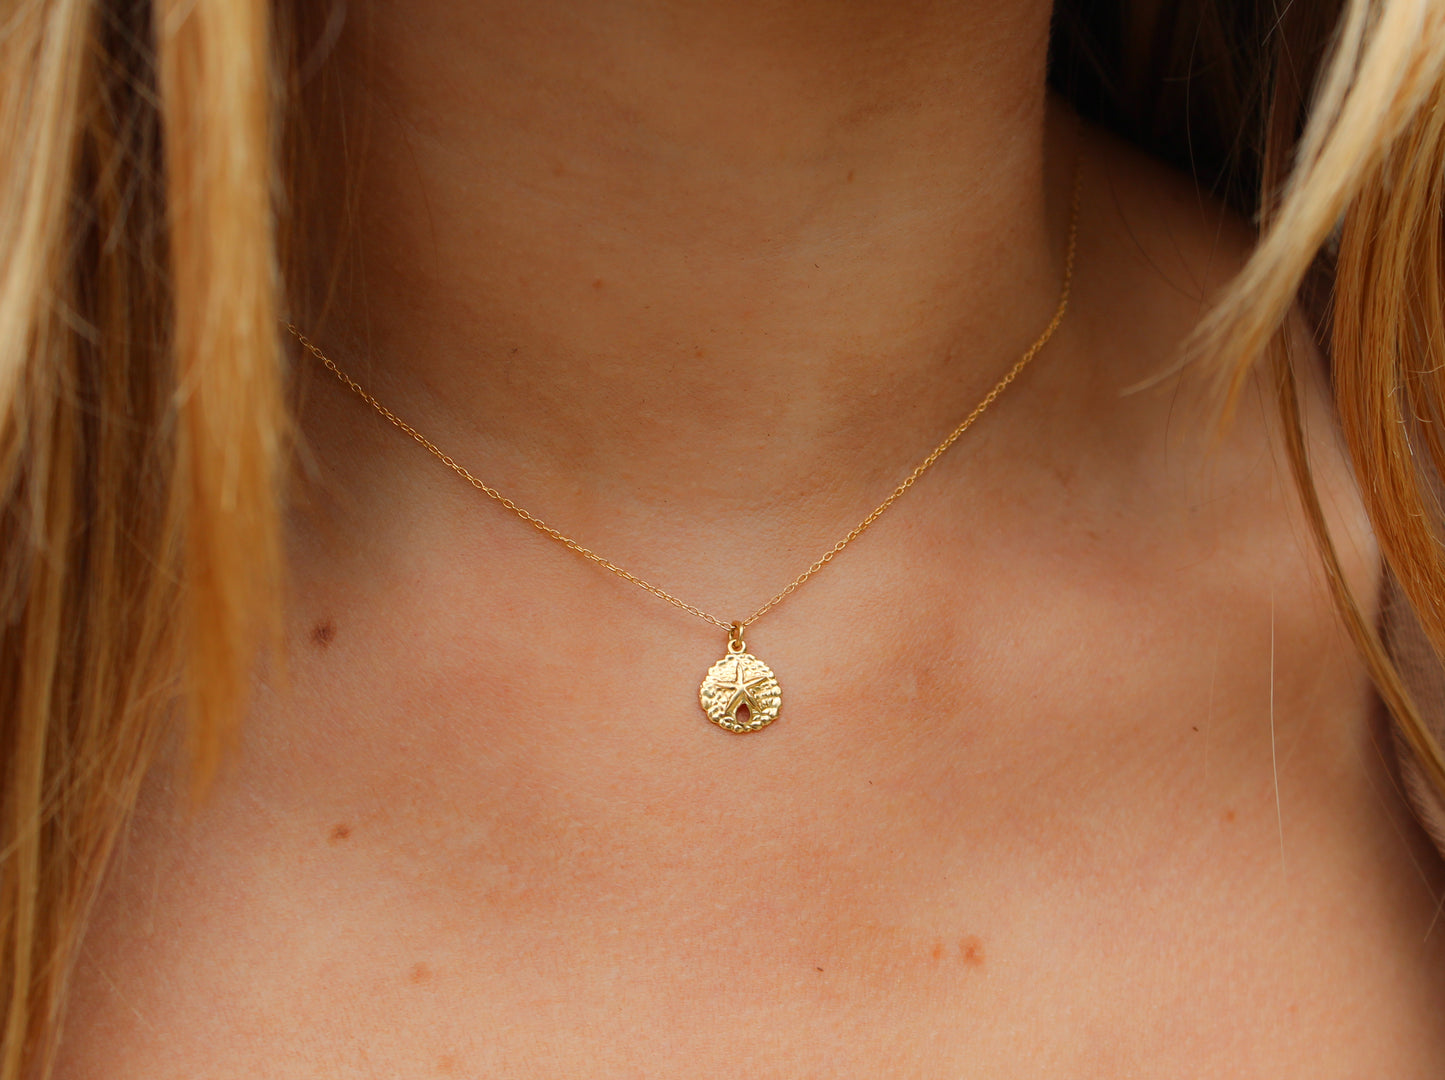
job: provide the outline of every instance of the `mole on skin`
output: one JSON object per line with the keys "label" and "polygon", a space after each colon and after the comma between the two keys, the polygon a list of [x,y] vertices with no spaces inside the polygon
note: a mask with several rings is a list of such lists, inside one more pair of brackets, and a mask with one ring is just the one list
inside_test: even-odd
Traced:
{"label": "mole on skin", "polygon": [[971,966],[982,966],[985,960],[983,944],[979,938],[971,936],[962,939],[959,944],[959,953],[962,961]]}
{"label": "mole on skin", "polygon": [[311,635],[314,643],[323,648],[329,645],[335,639],[336,631],[334,623],[329,620],[324,620],[316,625]]}
{"label": "mole on skin", "polygon": [[347,840],[351,835],[352,831],[350,825],[343,823],[339,823],[331,831],[329,838],[332,842],[338,842]]}

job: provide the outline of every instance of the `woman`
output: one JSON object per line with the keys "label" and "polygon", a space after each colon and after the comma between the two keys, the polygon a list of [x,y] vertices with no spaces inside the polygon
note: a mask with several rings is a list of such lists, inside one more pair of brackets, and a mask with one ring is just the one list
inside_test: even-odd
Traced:
{"label": "woman", "polygon": [[1120,6],[791,0],[297,4],[32,0],[11,11],[4,38],[5,629],[5,1077],[624,1076],[1435,1076],[1445,1058],[1445,870],[1423,827],[1445,771],[1430,725],[1445,580],[1430,473],[1440,460],[1445,12],[1432,0]]}

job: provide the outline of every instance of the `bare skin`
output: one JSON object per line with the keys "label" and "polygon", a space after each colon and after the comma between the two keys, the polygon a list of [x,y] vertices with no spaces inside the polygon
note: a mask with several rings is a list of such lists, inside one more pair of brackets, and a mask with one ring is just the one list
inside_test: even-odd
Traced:
{"label": "bare skin", "polygon": [[[79,967],[59,1075],[67,1080],[143,1077],[1423,1077],[1445,1060],[1445,875],[1396,789],[1377,703],[1332,613],[1261,393],[1217,440],[1203,369],[1123,392],[1167,366],[1208,299],[1247,254],[1249,234],[1162,167],[1069,119],[1042,90],[1047,4],[488,2],[372,4],[371,51],[353,26],[335,62],[366,134],[353,260],[330,304],[300,303],[314,335],[400,414],[508,494],[624,565],[724,617],[750,611],[858,520],[975,402],[1047,320],[1058,287],[1072,163],[1086,146],[1077,290],[1064,330],[978,427],[857,545],[747,635],[784,681],[784,717],[762,734],[733,737],[702,720],[695,687],[726,637],[545,541],[470,489],[313,367],[302,420],[310,454],[294,524],[287,675],[266,677],[238,754],[197,811],[173,771],[156,775]],[[1312,422],[1321,483],[1357,589],[1376,590],[1377,557],[1318,395]]]}

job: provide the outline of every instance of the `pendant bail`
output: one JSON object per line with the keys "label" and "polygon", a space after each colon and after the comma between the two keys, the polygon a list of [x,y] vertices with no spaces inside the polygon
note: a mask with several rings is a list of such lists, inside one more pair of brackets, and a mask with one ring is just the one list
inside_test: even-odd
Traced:
{"label": "pendant bail", "polygon": [[729,636],[728,649],[730,653],[737,654],[742,653],[746,651],[746,646],[742,636],[743,626],[742,622],[733,622],[729,629]]}

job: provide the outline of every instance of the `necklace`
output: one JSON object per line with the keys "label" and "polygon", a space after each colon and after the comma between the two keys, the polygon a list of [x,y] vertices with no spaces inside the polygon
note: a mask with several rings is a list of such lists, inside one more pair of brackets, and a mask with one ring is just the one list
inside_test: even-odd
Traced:
{"label": "necklace", "polygon": [[709,668],[699,689],[699,702],[709,720],[732,733],[759,731],[777,719],[781,708],[781,686],[770,667],[747,649],[742,633],[818,573],[907,492],[974,423],[996,401],[1052,338],[1067,312],[1073,278],[1080,203],[1081,167],[1076,163],[1063,281],[1055,312],[1040,335],[951,432],[872,511],[797,577],[743,620],[727,621],[683,600],[601,556],[534,515],[480,479],[370,394],[292,323],[286,327],[304,348],[390,424],[401,430],[478,491],[492,499],[551,540],[680,609],[728,633],[725,655]]}

